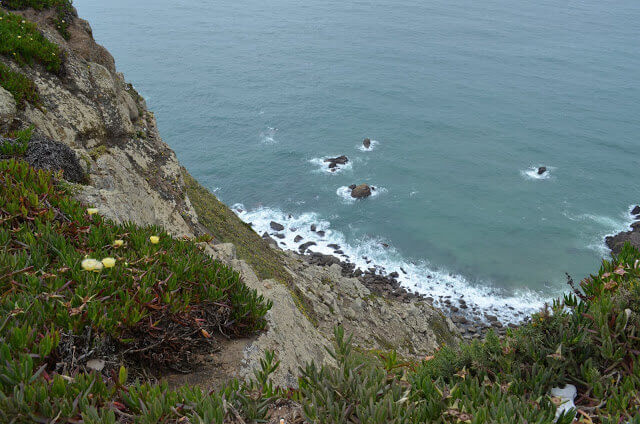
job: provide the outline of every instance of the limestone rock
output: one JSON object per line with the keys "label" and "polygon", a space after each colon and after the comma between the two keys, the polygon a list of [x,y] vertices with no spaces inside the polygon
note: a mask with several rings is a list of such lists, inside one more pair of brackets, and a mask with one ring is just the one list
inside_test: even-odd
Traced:
{"label": "limestone rock", "polygon": [[4,89],[5,88],[0,87],[0,128],[1,128],[9,124],[10,122],[16,114],[17,110],[16,104],[12,94]]}

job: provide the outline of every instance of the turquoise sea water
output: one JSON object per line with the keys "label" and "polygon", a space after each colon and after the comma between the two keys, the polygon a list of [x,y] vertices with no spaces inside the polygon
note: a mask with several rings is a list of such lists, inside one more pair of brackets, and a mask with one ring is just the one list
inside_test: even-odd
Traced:
{"label": "turquoise sea water", "polygon": [[[627,227],[629,206],[640,199],[638,182],[640,135],[640,4],[637,0],[525,1],[521,0],[263,1],[74,0],[81,16],[91,21],[96,39],[114,54],[118,67],[146,98],[157,117],[162,136],[193,175],[229,205],[242,203],[242,217],[263,232],[274,217],[288,227],[284,243],[293,248],[296,233],[319,243],[317,250],[332,251],[325,245],[337,241],[358,265],[366,266],[364,256],[401,273],[404,284],[435,295],[455,292],[487,307],[509,304],[526,310],[564,290],[565,271],[578,280],[594,270],[606,252],[602,237]],[[341,188],[362,181],[378,187],[376,197],[356,202],[341,197]],[[343,154],[351,159],[350,165],[334,175],[322,169],[319,158]],[[551,170],[545,179],[532,178],[530,170],[543,164]],[[358,149],[364,136],[378,141],[370,152]],[[307,229],[315,222],[328,232],[323,238]]]}

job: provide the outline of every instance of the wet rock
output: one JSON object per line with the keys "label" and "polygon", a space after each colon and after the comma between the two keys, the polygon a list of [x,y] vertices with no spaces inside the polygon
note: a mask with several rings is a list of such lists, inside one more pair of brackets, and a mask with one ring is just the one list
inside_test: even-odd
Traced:
{"label": "wet rock", "polygon": [[350,160],[345,156],[343,155],[338,157],[325,159],[324,161],[325,163],[329,163],[328,167],[333,171],[339,166],[337,165],[343,165],[347,164]]}
{"label": "wet rock", "polygon": [[284,230],[285,227],[281,224],[278,223],[274,221],[271,221],[270,224],[270,228],[274,230],[275,231],[280,231]]}
{"label": "wet rock", "polygon": [[297,243],[301,241],[302,239],[303,241],[303,237],[299,235],[298,235],[294,238],[294,242]]}
{"label": "wet rock", "polygon": [[363,141],[363,146],[367,149],[369,149],[371,145],[371,140],[369,138],[365,138]]}
{"label": "wet rock", "polygon": [[313,223],[310,227],[310,230],[313,232],[315,232],[317,228],[318,227],[314,224]]}
{"label": "wet rock", "polygon": [[538,176],[539,175],[543,175],[547,170],[547,168],[543,166],[544,167],[539,167],[537,171]]}
{"label": "wet rock", "polygon": [[326,231],[317,231],[317,233],[320,237],[324,237],[326,233],[324,232]]}
{"label": "wet rock", "polygon": [[340,249],[340,246],[336,244],[328,244],[327,247],[328,247],[335,250]]}
{"label": "wet rock", "polygon": [[299,246],[299,250],[302,254],[303,253],[309,249],[309,247],[317,245],[315,242],[311,241],[309,242],[307,242]]}
{"label": "wet rock", "polygon": [[639,215],[640,213],[640,205],[637,205],[632,209],[631,214],[634,215]]}
{"label": "wet rock", "polygon": [[358,186],[356,184],[353,184],[348,187],[351,191],[352,190],[354,189]]}
{"label": "wet rock", "polygon": [[366,184],[362,184],[357,186],[353,189],[351,193],[351,197],[356,198],[365,198],[371,196],[372,192],[370,186]]}
{"label": "wet rock", "polygon": [[276,233],[278,234],[274,234],[275,237],[280,239],[284,239],[285,237],[286,236],[280,233]]}

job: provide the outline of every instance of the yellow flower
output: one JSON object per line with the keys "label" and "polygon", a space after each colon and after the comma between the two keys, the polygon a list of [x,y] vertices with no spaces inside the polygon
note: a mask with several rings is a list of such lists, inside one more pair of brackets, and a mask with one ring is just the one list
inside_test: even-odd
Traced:
{"label": "yellow flower", "polygon": [[124,243],[124,241],[120,239],[116,240],[115,240],[113,244],[116,247],[121,247]]}
{"label": "yellow flower", "polygon": [[96,208],[88,208],[87,211],[88,214],[91,215],[98,213],[98,209]]}
{"label": "yellow flower", "polygon": [[149,239],[152,244],[158,244],[159,242],[159,237],[157,236],[150,236],[150,238]]}
{"label": "yellow flower", "polygon": [[23,38],[19,35],[16,37],[19,39]]}
{"label": "yellow flower", "polygon": [[115,259],[111,257],[109,257],[102,259],[102,261],[101,261],[105,268],[113,268],[115,265],[116,261]]}
{"label": "yellow flower", "polygon": [[82,268],[86,271],[99,271],[103,268],[103,264],[99,261],[89,258],[85,258],[81,263]]}
{"label": "yellow flower", "polygon": [[22,20],[22,24],[25,24],[26,22],[26,20]]}

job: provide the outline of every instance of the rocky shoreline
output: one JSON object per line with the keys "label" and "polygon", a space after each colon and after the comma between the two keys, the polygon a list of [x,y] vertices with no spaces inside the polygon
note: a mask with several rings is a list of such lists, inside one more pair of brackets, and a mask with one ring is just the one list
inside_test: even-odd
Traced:
{"label": "rocky shoreline", "polygon": [[[464,295],[447,295],[433,296],[409,290],[401,285],[399,271],[389,272],[382,266],[376,264],[367,258],[362,258],[368,263],[369,267],[363,270],[351,262],[338,244],[327,245],[334,250],[333,255],[314,252],[312,247],[317,245],[312,241],[305,241],[301,236],[297,236],[294,240],[298,245],[297,255],[309,264],[325,267],[339,266],[343,277],[356,278],[373,293],[381,297],[398,302],[409,303],[417,301],[423,301],[438,309],[458,327],[463,338],[467,339],[484,338],[489,330],[493,330],[500,336],[506,335],[507,328],[514,328],[519,326],[512,322],[506,322],[499,319],[497,307],[490,311],[486,311],[464,299]],[[285,238],[281,232],[285,230],[285,226],[273,220],[270,224],[270,232],[264,232],[262,237],[270,242],[276,248],[283,249],[281,238]],[[529,316],[510,307],[516,316],[522,316],[522,322],[529,321]],[[310,230],[324,237],[324,232],[318,231],[316,225],[312,225]],[[406,272],[402,268],[400,272]]]}
{"label": "rocky shoreline", "polygon": [[631,231],[624,231],[612,236],[607,236],[605,240],[606,245],[610,248],[613,254],[619,254],[625,243],[628,242],[632,245],[640,249],[640,205],[637,205],[631,209],[630,214],[635,221],[631,224]]}

